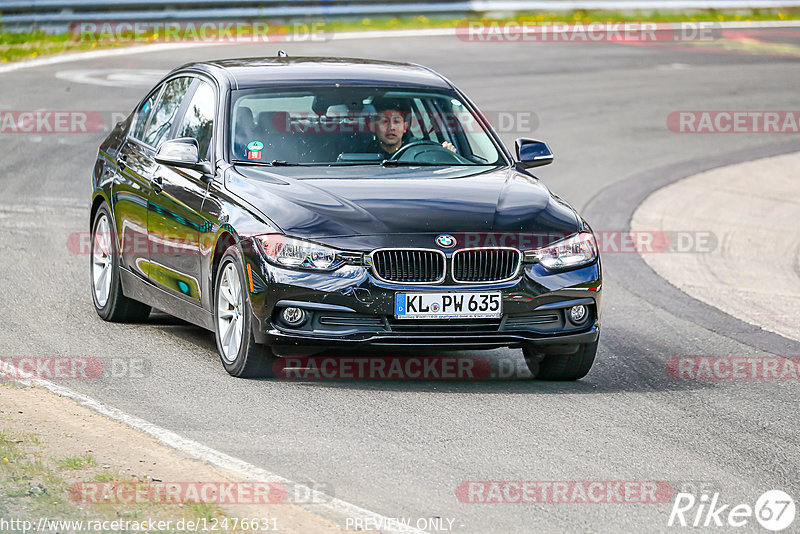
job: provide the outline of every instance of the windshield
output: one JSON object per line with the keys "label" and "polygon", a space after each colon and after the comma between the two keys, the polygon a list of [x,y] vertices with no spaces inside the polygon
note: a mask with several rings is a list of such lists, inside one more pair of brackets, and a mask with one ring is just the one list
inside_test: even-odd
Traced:
{"label": "windshield", "polygon": [[299,165],[496,165],[504,163],[503,157],[483,125],[455,93],[360,87],[327,87],[281,90],[263,88],[234,91],[232,101],[231,147],[233,160],[255,164]]}

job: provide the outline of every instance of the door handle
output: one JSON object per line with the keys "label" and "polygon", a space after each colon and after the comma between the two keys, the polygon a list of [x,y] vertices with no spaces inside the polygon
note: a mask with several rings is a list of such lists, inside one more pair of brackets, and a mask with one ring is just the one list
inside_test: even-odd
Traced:
{"label": "door handle", "polygon": [[152,178],[150,183],[152,189],[156,194],[160,193],[163,189],[163,181],[162,177],[158,176]]}

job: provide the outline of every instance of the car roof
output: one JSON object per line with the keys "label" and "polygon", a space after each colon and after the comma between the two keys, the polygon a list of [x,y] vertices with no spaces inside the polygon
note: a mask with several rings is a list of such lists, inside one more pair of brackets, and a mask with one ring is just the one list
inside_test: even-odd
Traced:
{"label": "car roof", "polygon": [[428,68],[416,64],[353,58],[315,57],[262,57],[218,60],[186,64],[178,70],[191,69],[204,71],[219,78],[227,78],[232,89],[243,89],[273,85],[326,85],[330,84],[384,86],[416,88],[426,87],[431,88],[450,89],[451,86],[447,80]]}

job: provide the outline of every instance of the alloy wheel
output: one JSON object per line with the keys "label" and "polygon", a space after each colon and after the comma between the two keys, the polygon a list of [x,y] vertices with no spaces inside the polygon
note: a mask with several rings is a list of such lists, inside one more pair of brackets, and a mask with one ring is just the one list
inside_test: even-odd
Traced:
{"label": "alloy wheel", "polygon": [[238,355],[243,336],[244,319],[243,315],[244,311],[242,291],[238,272],[233,263],[229,262],[223,269],[217,294],[218,303],[217,308],[217,315],[218,329],[224,360],[231,364]]}
{"label": "alloy wheel", "polygon": [[108,300],[111,289],[113,263],[112,258],[112,252],[109,223],[106,214],[101,214],[96,221],[93,238],[92,255],[92,274],[93,288],[96,301],[100,308],[104,307]]}

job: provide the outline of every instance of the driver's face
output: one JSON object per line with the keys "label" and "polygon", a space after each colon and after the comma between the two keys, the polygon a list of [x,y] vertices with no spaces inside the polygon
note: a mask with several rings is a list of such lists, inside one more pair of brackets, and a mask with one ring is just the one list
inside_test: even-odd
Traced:
{"label": "driver's face", "polygon": [[378,113],[374,122],[375,126],[375,133],[378,139],[384,146],[395,149],[399,148],[402,143],[403,134],[406,133],[408,126],[402,113],[395,110],[389,110]]}

